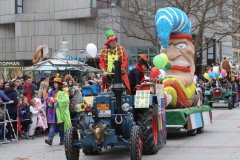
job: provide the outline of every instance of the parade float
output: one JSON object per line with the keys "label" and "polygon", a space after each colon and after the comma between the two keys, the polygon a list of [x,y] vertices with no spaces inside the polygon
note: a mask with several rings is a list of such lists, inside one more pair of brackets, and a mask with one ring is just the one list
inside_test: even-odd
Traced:
{"label": "parade float", "polygon": [[211,124],[211,109],[209,105],[203,105],[200,100],[199,95],[196,94],[196,84],[194,81],[195,66],[194,62],[195,52],[191,30],[191,23],[189,19],[185,13],[181,10],[177,8],[167,7],[169,8],[162,8],[157,11],[155,18],[155,22],[157,30],[158,37],[161,43],[161,47],[160,54],[154,57],[153,62],[156,68],[163,70],[166,77],[162,77],[161,72],[159,75],[162,80],[163,87],[167,95],[171,97],[169,103],[166,107],[166,126],[168,131],[179,131],[185,129],[189,135],[195,135],[203,132],[204,126]]}
{"label": "parade float", "polygon": [[236,76],[236,74],[235,73],[231,73],[228,79],[226,70],[220,68],[220,66],[213,66],[211,70],[210,68],[203,76],[208,82],[204,84],[204,98],[203,103],[208,105],[212,107],[226,107],[229,109],[231,109],[238,105],[239,98],[238,97],[238,85],[235,80]]}

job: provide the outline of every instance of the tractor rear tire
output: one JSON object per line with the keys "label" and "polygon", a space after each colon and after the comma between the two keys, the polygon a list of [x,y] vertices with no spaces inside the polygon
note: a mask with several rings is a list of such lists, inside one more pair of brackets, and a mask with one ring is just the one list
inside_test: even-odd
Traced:
{"label": "tractor rear tire", "polygon": [[80,152],[78,148],[74,147],[74,142],[79,141],[78,130],[73,127],[69,128],[66,132],[65,137],[65,151],[66,159],[69,160],[79,160],[79,158]]}
{"label": "tractor rear tire", "polygon": [[131,131],[130,146],[130,152],[131,160],[141,160],[142,158],[142,147],[143,149],[142,133],[141,128],[139,126],[135,125],[135,127],[134,125]]}
{"label": "tractor rear tire", "polygon": [[159,107],[155,106],[152,108],[145,109],[138,113],[138,119],[137,124],[141,127],[143,135],[143,154],[148,155],[152,155],[157,153],[159,149],[159,139],[158,120],[158,108]]}

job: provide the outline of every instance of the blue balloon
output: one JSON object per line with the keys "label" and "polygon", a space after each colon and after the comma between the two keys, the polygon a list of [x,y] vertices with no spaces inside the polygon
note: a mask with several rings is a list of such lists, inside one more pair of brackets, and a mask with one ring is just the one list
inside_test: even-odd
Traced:
{"label": "blue balloon", "polygon": [[219,77],[219,73],[218,72],[214,72],[214,77],[217,78]]}
{"label": "blue balloon", "polygon": [[224,79],[226,77],[222,74],[221,74]]}
{"label": "blue balloon", "polygon": [[210,75],[209,73],[209,78],[213,79],[214,78],[214,74],[212,72]]}

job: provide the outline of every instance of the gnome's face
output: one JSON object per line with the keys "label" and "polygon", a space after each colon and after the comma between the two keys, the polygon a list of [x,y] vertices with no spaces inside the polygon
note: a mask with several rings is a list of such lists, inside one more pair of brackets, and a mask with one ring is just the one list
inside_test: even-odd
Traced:
{"label": "gnome's face", "polygon": [[187,39],[183,38],[184,39],[174,39],[170,40],[169,48],[167,49],[167,53],[166,53],[172,66],[170,70],[167,73],[167,75],[178,79],[179,80],[183,83],[183,85],[187,86],[193,83],[194,73],[195,73],[194,54],[195,54],[194,50],[194,46],[192,42]]}

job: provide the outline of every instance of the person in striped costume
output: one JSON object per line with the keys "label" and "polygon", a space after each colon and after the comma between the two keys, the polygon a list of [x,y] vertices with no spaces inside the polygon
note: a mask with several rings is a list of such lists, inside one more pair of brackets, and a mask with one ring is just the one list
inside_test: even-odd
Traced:
{"label": "person in striped costume", "polygon": [[111,80],[113,79],[113,75],[112,77],[111,73],[114,73],[114,61],[119,60],[121,60],[122,63],[121,64],[122,76],[123,82],[129,92],[130,90],[130,83],[128,77],[127,68],[128,70],[128,59],[126,51],[124,47],[119,45],[118,44],[118,39],[113,30],[107,30],[105,33],[105,35],[107,39],[105,43],[105,47],[102,50],[100,54],[100,57],[99,66],[103,73],[102,81],[103,80],[102,86],[102,90],[105,91],[105,90],[109,91],[111,83]]}
{"label": "person in striped costume", "polygon": [[165,8],[160,8],[157,12],[155,16],[155,22],[157,30],[158,37],[161,43],[161,48],[160,53],[166,53],[171,64],[171,69],[167,72],[166,77],[163,81],[164,86],[164,90],[169,93],[172,97],[172,101],[168,107],[182,108],[189,107],[196,105],[197,101],[196,96],[196,85],[194,82],[195,65],[194,61],[194,57],[195,53],[191,29],[191,23],[186,14],[180,9],[171,7]]}

